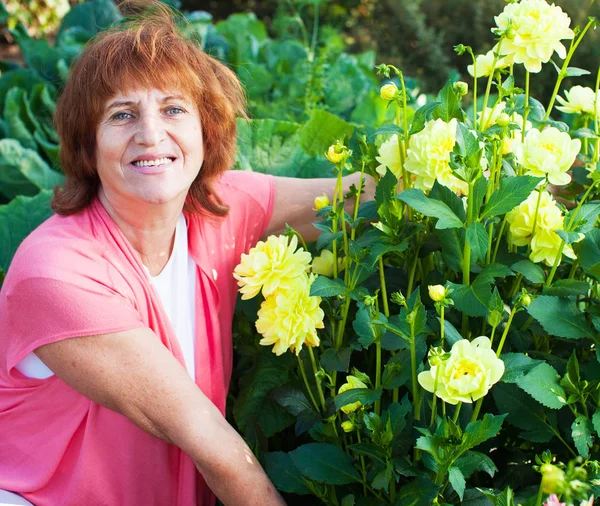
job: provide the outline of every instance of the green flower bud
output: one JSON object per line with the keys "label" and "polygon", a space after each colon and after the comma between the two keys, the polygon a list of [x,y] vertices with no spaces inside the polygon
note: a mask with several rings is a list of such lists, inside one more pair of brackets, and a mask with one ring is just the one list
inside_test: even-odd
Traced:
{"label": "green flower bud", "polygon": [[380,96],[383,100],[388,101],[393,101],[397,99],[399,95],[399,91],[397,87],[394,83],[389,83],[382,86],[380,90]]}
{"label": "green flower bud", "polygon": [[510,116],[506,113],[501,113],[498,117],[496,121],[496,122],[500,127],[504,127],[508,125],[510,122]]}
{"label": "green flower bud", "polygon": [[563,470],[556,466],[551,464],[543,464],[540,469],[542,476],[541,486],[542,490],[545,494],[561,494],[567,484],[565,474]]}
{"label": "green flower bud", "polygon": [[342,422],[341,426],[344,431],[348,433],[353,431],[355,428],[354,424],[349,420]]}
{"label": "green flower bud", "polygon": [[460,97],[465,96],[468,92],[468,84],[462,81],[458,81],[453,84],[453,89],[457,96]]}
{"label": "green flower bud", "polygon": [[527,307],[529,306],[531,302],[531,298],[529,294],[524,294],[521,299],[521,302],[523,306]]}
{"label": "green flower bud", "polygon": [[399,291],[397,292],[392,293],[391,298],[392,302],[399,305],[404,306],[406,305],[406,300],[402,292]]}

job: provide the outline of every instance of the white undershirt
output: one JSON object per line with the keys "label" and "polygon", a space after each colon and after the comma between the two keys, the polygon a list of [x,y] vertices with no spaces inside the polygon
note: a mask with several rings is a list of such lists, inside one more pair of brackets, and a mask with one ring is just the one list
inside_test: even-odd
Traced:
{"label": "white undershirt", "polygon": [[[187,370],[191,377],[195,379],[194,341],[195,329],[195,309],[196,265],[188,251],[187,229],[185,217],[181,214],[177,224],[173,251],[167,263],[161,272],[156,276],[150,276],[148,269],[144,266],[154,289],[160,300],[178,339],[182,350]],[[14,367],[27,377],[42,379],[52,376],[53,372],[32,352]]]}

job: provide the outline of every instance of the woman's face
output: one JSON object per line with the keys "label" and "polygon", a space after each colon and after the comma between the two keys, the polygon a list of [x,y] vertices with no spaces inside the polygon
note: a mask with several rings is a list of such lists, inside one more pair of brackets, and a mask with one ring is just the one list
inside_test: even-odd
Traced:
{"label": "woman's face", "polygon": [[203,162],[203,144],[200,120],[196,107],[192,101],[175,91],[163,91],[156,89],[138,89],[116,95],[107,101],[97,130],[96,151],[96,165],[102,188],[107,198],[114,203],[137,201],[153,204],[164,204],[180,199],[182,203]]}

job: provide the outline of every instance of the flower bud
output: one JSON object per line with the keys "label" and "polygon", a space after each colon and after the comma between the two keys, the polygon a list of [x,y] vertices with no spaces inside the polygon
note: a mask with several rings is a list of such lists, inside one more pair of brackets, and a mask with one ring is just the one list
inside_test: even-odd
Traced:
{"label": "flower bud", "polygon": [[468,92],[468,84],[462,81],[458,81],[453,84],[453,89],[457,96],[461,97],[465,96]]}
{"label": "flower bud", "polygon": [[444,286],[440,285],[429,285],[428,288],[429,295],[431,299],[435,302],[439,302],[443,300],[445,298],[446,294],[446,290]]}
{"label": "flower bud", "polygon": [[529,294],[524,294],[521,299],[521,302],[523,306],[527,307],[529,306],[531,302],[531,298]]}
{"label": "flower bud", "polygon": [[342,422],[341,426],[344,431],[348,433],[353,431],[355,428],[354,424],[349,420]]}
{"label": "flower bud", "polygon": [[406,300],[403,294],[399,291],[397,292],[393,292],[391,296],[392,303],[393,302],[401,306],[405,306],[406,304]]}
{"label": "flower bud", "polygon": [[500,127],[504,127],[508,125],[510,122],[510,116],[506,113],[501,113],[498,117],[496,121],[496,122]]}
{"label": "flower bud", "polygon": [[331,145],[328,150],[325,154],[326,158],[332,163],[339,165],[343,165],[348,157],[351,153],[343,143],[342,141],[338,140],[335,144]]}
{"label": "flower bud", "polygon": [[566,485],[566,481],[565,472],[557,466],[550,464],[545,464],[541,466],[540,471],[542,474],[541,489],[546,494],[558,493],[559,495],[563,491]]}
{"label": "flower bud", "polygon": [[330,201],[328,196],[324,193],[323,194],[323,195],[316,197],[314,201],[314,208],[317,212],[318,211],[325,207],[330,205]]}
{"label": "flower bud", "polygon": [[381,87],[380,92],[380,96],[383,100],[388,101],[392,101],[398,98],[399,92],[397,86],[393,83],[388,83]]}

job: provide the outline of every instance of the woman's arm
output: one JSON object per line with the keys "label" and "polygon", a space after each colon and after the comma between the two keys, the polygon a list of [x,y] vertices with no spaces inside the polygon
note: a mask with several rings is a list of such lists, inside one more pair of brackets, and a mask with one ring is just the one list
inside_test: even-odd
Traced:
{"label": "woman's arm", "polygon": [[281,505],[285,504],[248,447],[219,411],[194,383],[184,368],[162,344],[151,330],[146,328],[109,334],[68,339],[39,347],[35,352],[40,358],[58,377],[80,393],[97,403],[122,414],[149,434],[179,447],[191,457],[211,489],[225,505]]}
{"label": "woman's arm", "polygon": [[[317,220],[313,207],[315,197],[326,194],[332,199],[337,179],[332,178],[308,179],[281,177],[275,177],[275,197],[273,213],[271,219],[264,235],[278,234],[284,231],[286,223],[288,224],[300,233],[307,242],[316,240],[320,232],[311,224]],[[364,192],[361,196],[361,202],[373,199],[375,190],[375,181],[370,175],[364,175]],[[345,195],[353,184],[358,188],[360,173],[354,173],[343,178],[343,190]],[[351,212],[354,205],[353,199],[347,202],[346,207],[347,211]]]}

